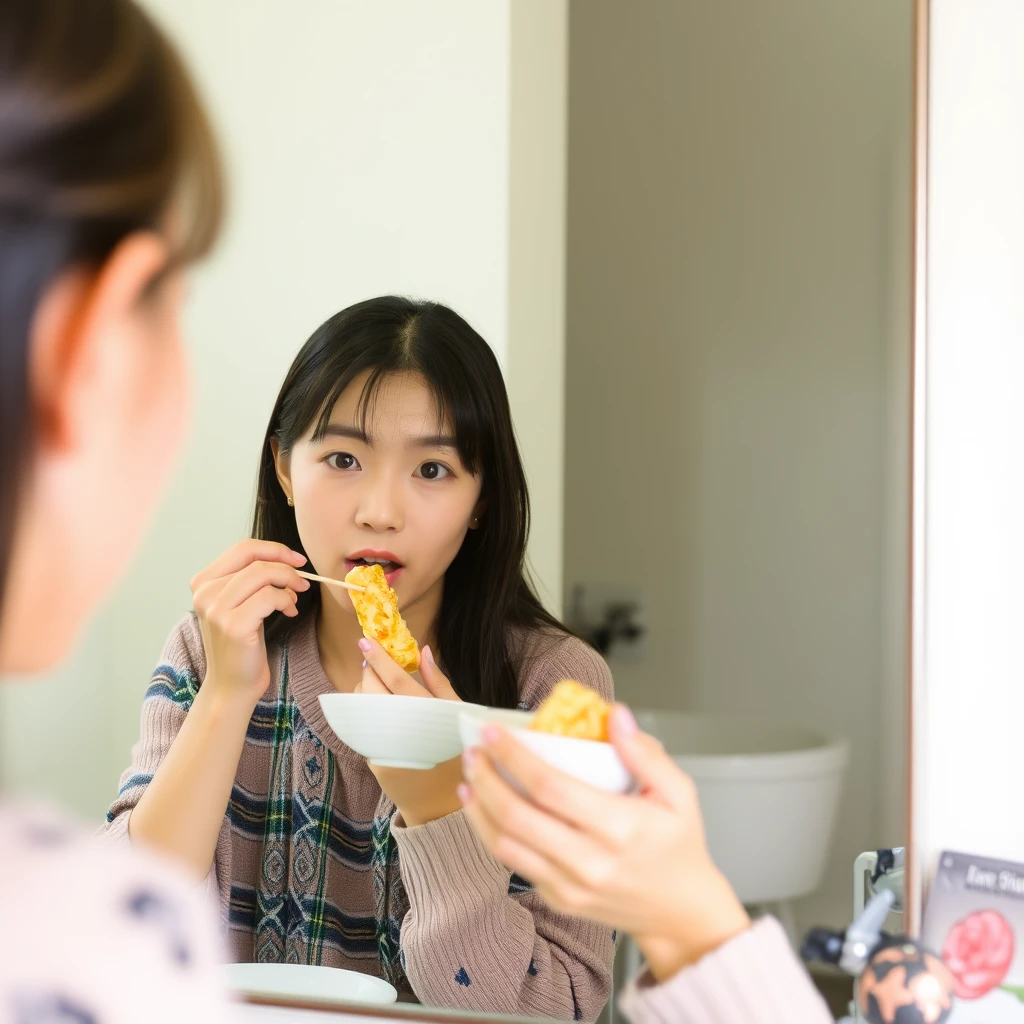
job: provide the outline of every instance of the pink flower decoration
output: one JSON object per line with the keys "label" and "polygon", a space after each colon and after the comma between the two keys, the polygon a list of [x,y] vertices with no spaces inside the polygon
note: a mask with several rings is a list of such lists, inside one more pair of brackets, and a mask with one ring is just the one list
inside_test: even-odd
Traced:
{"label": "pink flower decoration", "polygon": [[1008,972],[1014,953],[1014,934],[1012,928],[1002,915],[992,909],[973,913],[953,926],[949,931],[941,956],[955,977],[955,996],[968,1000],[980,998],[1000,984]]}

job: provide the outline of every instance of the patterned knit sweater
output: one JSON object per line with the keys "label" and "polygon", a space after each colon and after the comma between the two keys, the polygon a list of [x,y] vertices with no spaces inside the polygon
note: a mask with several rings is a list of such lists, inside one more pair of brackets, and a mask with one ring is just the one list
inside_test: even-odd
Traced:
{"label": "patterned knit sweater", "polygon": [[[406,999],[468,1010],[583,1020],[596,1020],[610,992],[614,939],[611,929],[549,909],[532,889],[491,857],[460,812],[415,828],[391,827],[395,812],[363,758],[336,738],[323,717],[317,696],[334,691],[319,661],[315,623],[311,617],[270,653],[271,684],[253,713],[217,844],[209,885],[219,900],[230,958],[238,962],[288,962],[345,968],[388,979]],[[190,614],[170,636],[143,702],[141,733],[102,832],[111,841],[128,842],[128,819],[178,733],[205,675],[205,655],[197,620]],[[519,689],[523,707],[536,707],[561,677],[577,678],[610,699],[613,680],[599,654],[575,638],[535,634],[509,638],[516,652],[524,657]]]}

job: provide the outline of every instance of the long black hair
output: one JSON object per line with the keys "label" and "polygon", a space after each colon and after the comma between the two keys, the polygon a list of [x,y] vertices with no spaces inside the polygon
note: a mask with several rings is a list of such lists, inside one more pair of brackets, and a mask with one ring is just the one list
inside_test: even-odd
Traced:
{"label": "long black hair", "polygon": [[156,24],[131,0],[5,0],[0,5],[0,438],[0,604],[2,608],[22,484],[28,474],[36,439],[29,383],[29,337],[36,310],[50,284],[69,268],[100,266],[124,237],[140,229],[159,230],[170,213],[180,220],[180,236],[169,266],[190,261],[210,249],[221,218],[223,190],[218,154],[207,117],[179,56]]}
{"label": "long black hair", "polygon": [[[442,304],[386,295],[359,303],[332,316],[312,334],[292,363],[275,404],[265,436],[259,466],[253,537],[280,542],[304,554],[294,515],[277,478],[272,440],[285,455],[312,426],[314,442],[321,440],[339,396],[354,380],[368,373],[358,407],[364,419],[378,389],[393,373],[417,373],[432,393],[440,419],[451,429],[463,466],[481,479],[481,499],[486,509],[478,529],[470,530],[446,573],[442,603],[435,629],[440,660],[461,699],[512,709],[519,703],[517,653],[509,643],[509,628],[538,632],[553,640],[568,632],[541,604],[526,574],[525,555],[530,516],[528,490],[500,367],[488,344],[463,318]],[[298,596],[299,617],[292,619],[277,613],[266,624],[267,640],[278,641],[319,607],[319,588],[314,586]]]}

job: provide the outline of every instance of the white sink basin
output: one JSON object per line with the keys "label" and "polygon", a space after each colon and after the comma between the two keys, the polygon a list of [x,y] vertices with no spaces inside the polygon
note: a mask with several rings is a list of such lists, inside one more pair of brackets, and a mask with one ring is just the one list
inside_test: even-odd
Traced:
{"label": "white sink basin", "polygon": [[813,892],[819,885],[831,842],[848,758],[848,742],[832,739],[798,727],[767,724],[759,720],[663,711],[638,711],[640,726],[657,737],[676,761],[697,783],[711,854],[746,905],[792,900]]}

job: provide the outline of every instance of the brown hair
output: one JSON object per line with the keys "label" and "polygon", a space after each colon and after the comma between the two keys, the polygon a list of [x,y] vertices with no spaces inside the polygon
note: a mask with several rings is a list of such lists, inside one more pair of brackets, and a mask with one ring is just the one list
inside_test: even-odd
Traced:
{"label": "brown hair", "polygon": [[101,265],[124,237],[137,230],[158,230],[169,236],[173,256],[164,271],[204,255],[213,244],[223,215],[223,193],[219,158],[209,123],[181,60],[163,33],[132,0],[1,0],[0,11],[0,601],[2,607],[21,485],[32,455],[35,431],[28,387],[28,343],[35,311],[49,284],[72,266]]}

